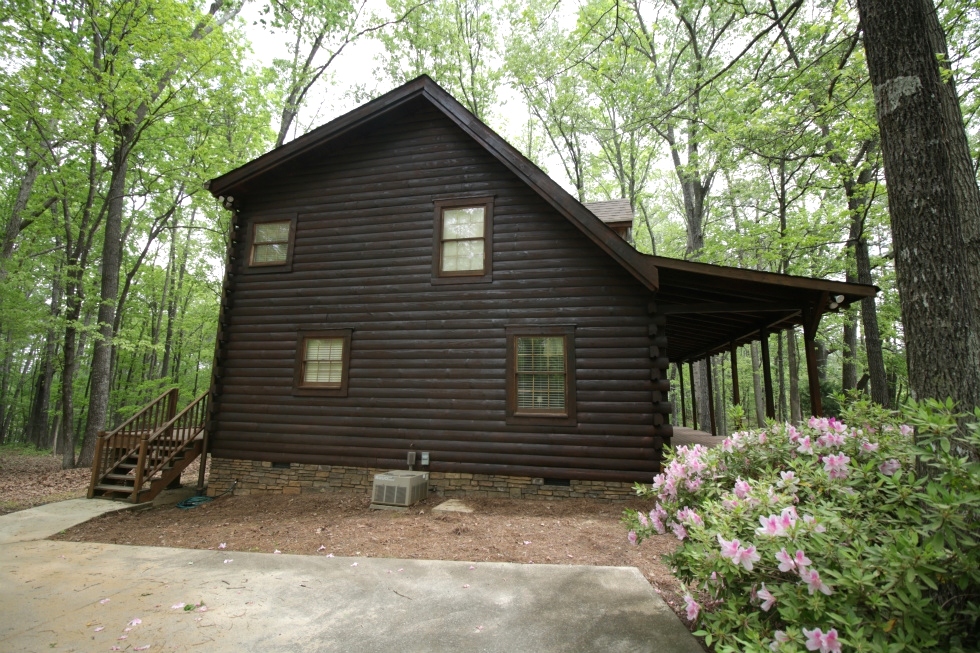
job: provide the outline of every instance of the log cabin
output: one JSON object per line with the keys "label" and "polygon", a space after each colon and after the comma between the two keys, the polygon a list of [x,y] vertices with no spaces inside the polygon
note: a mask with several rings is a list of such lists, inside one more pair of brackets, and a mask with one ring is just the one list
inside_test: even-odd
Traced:
{"label": "log cabin", "polygon": [[[669,364],[701,360],[792,326],[803,325],[811,389],[816,381],[813,340],[821,314],[875,294],[871,286],[753,271],[640,254],[627,242],[629,223],[620,204],[583,205],[424,75],[210,182],[208,189],[233,214],[206,430],[206,448],[212,456],[209,491],[300,493],[335,488],[367,488],[377,470],[406,469],[408,453],[418,453],[415,468],[428,471],[430,488],[449,495],[625,497],[635,481],[648,482],[659,471],[662,449],[672,439]],[[810,392],[818,414],[820,392]]]}

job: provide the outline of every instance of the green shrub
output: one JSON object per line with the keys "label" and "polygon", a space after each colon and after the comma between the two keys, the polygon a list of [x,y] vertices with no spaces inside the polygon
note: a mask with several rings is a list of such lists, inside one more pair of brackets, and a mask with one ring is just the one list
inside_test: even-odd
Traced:
{"label": "green shrub", "polygon": [[630,540],[636,542],[653,533],[673,532],[683,543],[668,559],[691,593],[686,597],[688,617],[697,621],[698,633],[719,651],[963,651],[980,649],[980,548],[975,540],[980,530],[979,408],[972,423],[953,413],[953,406],[932,401],[907,407],[900,416],[857,401],[844,411],[843,420],[811,418],[804,427],[770,424],[766,429],[733,434],[714,449],[677,446],[652,486],[637,486],[638,493],[654,501],[650,513],[626,512]]}

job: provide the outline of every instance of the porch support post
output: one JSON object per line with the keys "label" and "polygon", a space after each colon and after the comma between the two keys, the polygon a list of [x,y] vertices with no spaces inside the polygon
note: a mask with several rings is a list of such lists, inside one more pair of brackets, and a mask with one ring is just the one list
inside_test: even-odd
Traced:
{"label": "porch support post", "polygon": [[[820,305],[816,309],[809,307],[803,310],[803,325],[805,353],[811,408],[812,415],[819,417],[823,416],[822,401],[819,384],[819,375],[816,357],[815,342],[815,336],[822,312]],[[826,302],[826,296],[822,299]]]}
{"label": "porch support post", "polygon": [[708,393],[708,401],[709,405],[708,409],[710,420],[710,429],[711,435],[716,436],[717,432],[715,411],[714,402],[714,396],[712,378],[711,356],[709,354],[705,359]]}
{"label": "porch support post", "polygon": [[688,361],[691,394],[692,420],[692,426],[694,430],[698,430],[697,402],[696,394],[694,368],[693,365],[694,365],[693,361]]}
{"label": "porch support post", "polygon": [[737,348],[736,343],[732,340],[730,349],[731,367],[732,391],[732,397],[733,405],[740,406],[740,394],[737,363]]}
{"label": "porch support post", "polygon": [[764,391],[766,406],[766,414],[767,418],[772,419],[776,417],[774,404],[771,365],[768,338],[770,333],[764,325],[760,330],[760,339],[763,368]]}
{"label": "porch support post", "polygon": [[684,383],[683,366],[683,362],[676,363],[679,376],[680,392],[679,392],[681,407],[681,412],[682,426],[686,427],[686,421],[687,423],[685,400]]}

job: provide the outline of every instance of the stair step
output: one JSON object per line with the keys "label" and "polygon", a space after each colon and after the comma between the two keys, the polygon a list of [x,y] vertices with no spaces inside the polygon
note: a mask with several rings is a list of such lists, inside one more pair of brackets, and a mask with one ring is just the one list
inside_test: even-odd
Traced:
{"label": "stair step", "polygon": [[132,487],[113,485],[100,484],[95,486],[95,491],[109,492],[127,494],[131,494],[133,489]]}
{"label": "stair step", "polygon": [[127,481],[131,483],[135,481],[135,477],[131,475],[127,474],[117,474],[109,473],[111,474],[106,474],[104,478],[119,481]]}

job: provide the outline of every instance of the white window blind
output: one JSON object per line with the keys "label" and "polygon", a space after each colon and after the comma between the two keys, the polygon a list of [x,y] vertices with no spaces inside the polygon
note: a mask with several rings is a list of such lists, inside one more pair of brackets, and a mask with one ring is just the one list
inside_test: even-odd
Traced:
{"label": "white window blind", "polygon": [[285,263],[288,255],[289,232],[291,225],[291,221],[269,222],[256,224],[253,240],[253,248],[251,260],[253,264],[266,264]]}
{"label": "white window blind", "polygon": [[442,216],[442,234],[441,271],[446,272],[458,272],[479,271],[484,269],[485,234],[485,208],[481,206],[449,209],[444,210]]}
{"label": "white window blind", "polygon": [[565,350],[565,337],[518,337],[516,369],[517,381],[517,409],[555,412],[564,410],[566,405],[565,389],[566,383]]}
{"label": "white window blind", "polygon": [[339,386],[342,382],[344,338],[308,338],[306,342],[306,349],[304,363],[304,383],[322,385],[327,384]]}

